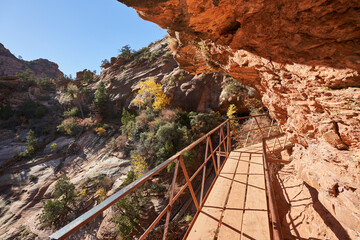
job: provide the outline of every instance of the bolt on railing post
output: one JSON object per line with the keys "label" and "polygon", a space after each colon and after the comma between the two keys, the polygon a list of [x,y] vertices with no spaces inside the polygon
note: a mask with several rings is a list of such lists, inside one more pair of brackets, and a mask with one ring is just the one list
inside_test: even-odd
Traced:
{"label": "bolt on railing post", "polygon": [[179,159],[177,159],[176,163],[175,170],[172,182],[169,199],[169,208],[167,212],[166,220],[163,237],[163,240],[166,240],[167,233],[168,231],[168,227],[170,219],[172,205],[172,201],[174,194],[175,186],[178,172],[179,164]]}

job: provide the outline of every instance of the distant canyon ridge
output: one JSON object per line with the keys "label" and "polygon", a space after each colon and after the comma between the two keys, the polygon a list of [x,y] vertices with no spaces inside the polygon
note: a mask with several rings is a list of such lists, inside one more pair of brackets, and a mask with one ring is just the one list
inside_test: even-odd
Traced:
{"label": "distant canyon ridge", "polygon": [[18,73],[25,72],[28,68],[34,72],[35,77],[40,77],[44,76],[56,79],[57,78],[64,75],[59,69],[59,67],[57,64],[46,59],[42,59],[42,58],[31,61],[27,61],[20,59],[16,57],[7,49],[6,49],[4,45],[0,43],[0,77],[9,77],[14,76]]}

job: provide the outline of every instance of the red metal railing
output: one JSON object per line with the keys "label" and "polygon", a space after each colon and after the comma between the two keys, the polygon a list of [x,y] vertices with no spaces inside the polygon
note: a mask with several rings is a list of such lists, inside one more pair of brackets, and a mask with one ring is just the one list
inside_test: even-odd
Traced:
{"label": "red metal railing", "polygon": [[[110,207],[154,176],[158,174],[165,169],[172,163],[176,163],[172,180],[169,188],[170,190],[167,204],[157,217],[143,233],[138,239],[144,239],[159,225],[162,218],[166,215],[165,221],[163,224],[163,239],[166,239],[169,229],[169,224],[171,220],[171,214],[174,204],[185,191],[189,191],[193,203],[196,209],[196,213],[184,237],[185,239],[189,230],[194,223],[194,220],[205,202],[215,182],[231,151],[232,145],[235,141],[241,147],[248,145],[254,144],[254,142],[263,142],[264,154],[266,154],[266,149],[271,152],[269,147],[266,143],[266,139],[270,137],[271,130],[279,126],[274,126],[272,121],[270,126],[261,127],[261,118],[269,119],[266,114],[261,115],[230,119],[225,121],[205,135],[170,158],[145,174],[135,181],[114,194],[99,204],[65,226],[50,236],[50,239],[64,239],[68,237],[78,230],[105,210]],[[201,144],[205,144],[205,150],[204,161],[193,174],[189,174],[188,170],[184,162],[183,155]],[[184,176],[186,182],[176,193],[175,190],[180,168]],[[203,172],[200,187],[200,194],[194,190],[193,181],[202,170]],[[209,187],[205,187],[207,172],[214,170],[215,177]],[[253,121],[248,129],[243,128],[244,125],[239,124],[239,121],[249,121]],[[218,138],[219,144],[214,148],[212,142]],[[265,138],[265,129],[270,130]],[[274,198],[269,195],[268,199],[272,202]],[[274,134],[278,134],[279,130],[273,131]],[[266,164],[265,172],[268,172]],[[253,128],[254,122],[257,127]],[[269,179],[266,180],[267,184],[269,184]],[[267,189],[271,190],[270,184]],[[270,190],[267,194],[271,194]],[[267,158],[264,158],[265,163]]]}

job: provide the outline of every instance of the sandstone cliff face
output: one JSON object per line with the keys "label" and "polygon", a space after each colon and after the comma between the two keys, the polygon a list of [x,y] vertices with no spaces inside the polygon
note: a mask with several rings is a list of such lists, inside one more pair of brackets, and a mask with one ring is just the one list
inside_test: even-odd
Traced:
{"label": "sandstone cliff face", "polygon": [[39,59],[31,61],[26,61],[16,58],[9,50],[5,48],[3,44],[0,43],[0,76],[14,76],[18,73],[23,72],[27,69],[31,69],[34,73],[36,77],[46,76],[52,78],[56,78],[64,75],[59,69],[57,64],[50,61],[46,59]]}
{"label": "sandstone cliff face", "polygon": [[[252,88],[245,86],[235,88],[230,86],[226,87],[229,76],[223,73],[203,73],[192,75],[179,68],[177,63],[173,58],[169,51],[168,43],[169,39],[165,38],[149,46],[148,50],[148,55],[157,56],[152,59],[147,60],[143,62],[134,60],[126,62],[122,57],[113,57],[110,62],[105,66],[100,75],[98,80],[107,82],[107,88],[110,94],[111,99],[116,106],[134,107],[130,102],[135,98],[140,86],[140,81],[145,81],[150,77],[154,78],[164,86],[164,90],[167,95],[171,97],[171,106],[175,107],[179,107],[187,111],[205,112],[208,108],[225,113],[230,104],[235,104],[240,113],[247,114],[250,107],[261,107],[261,103],[257,99],[259,94]],[[144,52],[135,57],[138,59],[144,56]]]}
{"label": "sandstone cliff face", "polygon": [[[135,8],[141,18],[157,23],[161,27],[166,28],[173,39],[172,44],[175,57],[181,68],[191,73],[207,73],[221,70],[242,82],[254,87],[261,92],[263,102],[270,112],[271,116],[277,120],[291,136],[292,141],[299,144],[292,156],[297,167],[299,177],[305,181],[319,192],[319,199],[354,238],[360,237],[360,225],[352,224],[360,221],[360,185],[359,181],[360,113],[360,27],[359,1],[318,1],[302,0],[297,2],[277,0],[273,1],[253,0],[249,1],[211,0],[194,1],[168,0],[137,1],[119,0],[127,5]],[[331,194],[333,188],[339,188],[338,194]],[[320,150],[327,153],[320,156],[316,153]]]}

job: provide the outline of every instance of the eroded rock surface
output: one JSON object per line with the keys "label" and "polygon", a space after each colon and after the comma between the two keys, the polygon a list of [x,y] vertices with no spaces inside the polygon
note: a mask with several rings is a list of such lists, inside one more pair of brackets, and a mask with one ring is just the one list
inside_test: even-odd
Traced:
{"label": "eroded rock surface", "polygon": [[[111,138],[101,138],[93,133],[93,131],[87,131],[77,140],[80,150],[77,154],[66,156],[61,154],[57,157],[43,161],[39,158],[34,158],[29,163],[17,166],[12,166],[7,168],[5,173],[0,176],[0,192],[1,190],[0,203],[1,210],[0,219],[0,239],[35,239],[35,237],[42,239],[47,239],[55,230],[48,228],[43,229],[38,219],[43,209],[43,200],[51,199],[59,176],[65,173],[70,177],[71,181],[79,189],[83,184],[90,179],[100,175],[105,176],[111,180],[111,193],[118,191],[122,182],[126,177],[131,167],[130,159],[121,158],[115,157],[113,152],[109,149]],[[85,236],[91,238],[95,239],[96,233],[90,229],[99,227],[107,212],[103,217],[99,217],[88,226],[74,235],[74,239],[85,239]],[[70,144],[75,140],[72,138],[60,137],[52,142],[60,144],[59,151],[63,152],[64,144]],[[90,198],[83,202],[86,211],[97,204],[96,199]],[[106,233],[116,235],[116,228],[111,228],[112,232]],[[27,233],[28,238],[25,238],[24,233]],[[106,220],[111,220],[111,217],[107,217]],[[48,152],[46,147],[44,152]]]}

